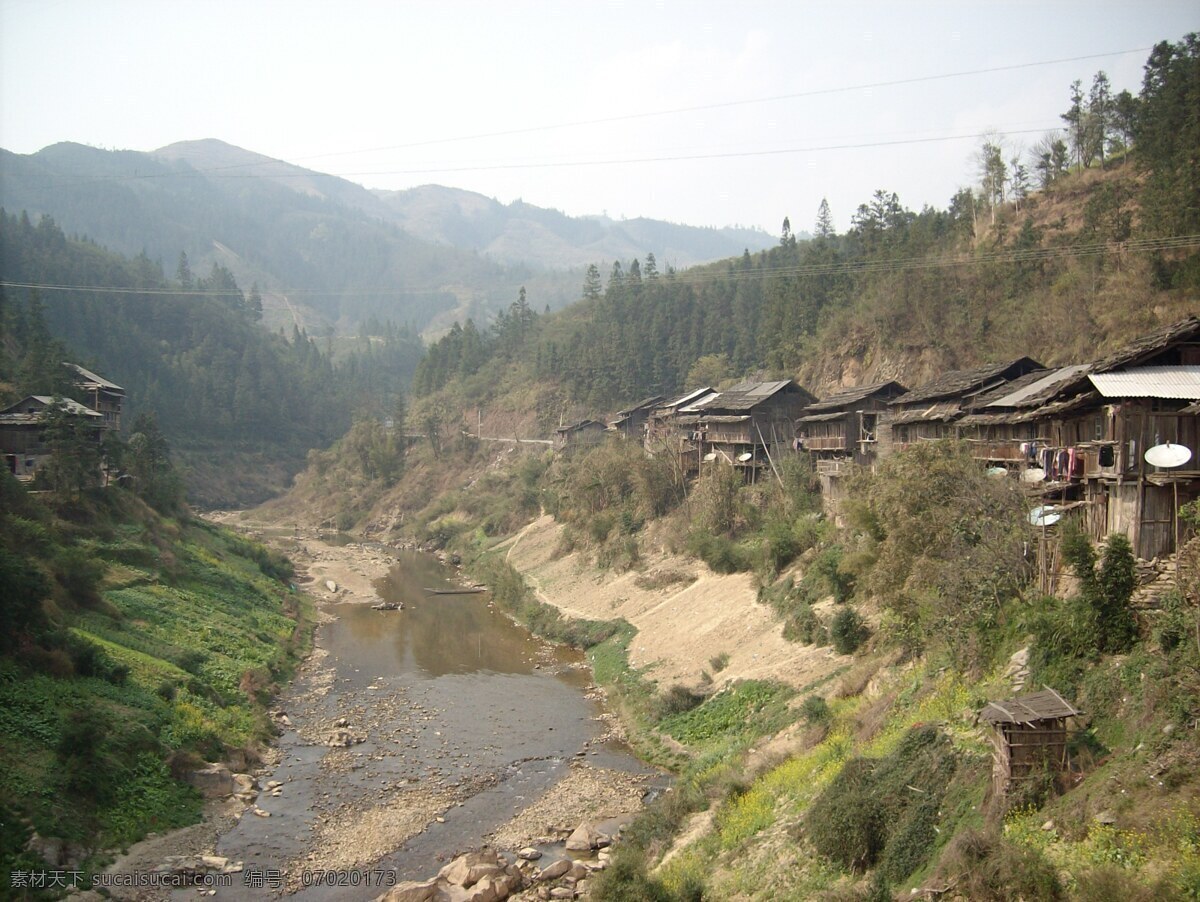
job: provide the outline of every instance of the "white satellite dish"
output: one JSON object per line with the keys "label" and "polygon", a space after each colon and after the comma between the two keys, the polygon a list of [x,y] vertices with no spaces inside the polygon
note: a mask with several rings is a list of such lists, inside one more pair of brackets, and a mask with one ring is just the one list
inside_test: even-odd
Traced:
{"label": "white satellite dish", "polygon": [[994,466],[989,468],[985,471],[987,476],[998,477],[1003,476],[1007,474],[1007,469],[1001,466]]}
{"label": "white satellite dish", "polygon": [[1144,457],[1145,461],[1153,466],[1166,469],[1179,467],[1188,462],[1192,456],[1192,451],[1185,445],[1173,444],[1169,443],[1156,445],[1146,450]]}
{"label": "white satellite dish", "polygon": [[738,456],[737,460],[740,462],[745,462],[750,460],[754,455],[750,452],[746,452]]}
{"label": "white satellite dish", "polygon": [[1062,518],[1062,514],[1053,505],[1047,505],[1034,508],[1029,515],[1029,521],[1031,525],[1044,527],[1052,525],[1058,522]]}
{"label": "white satellite dish", "polygon": [[1021,475],[1022,482],[1033,483],[1043,481],[1047,473],[1044,469],[1035,467],[1024,470]]}
{"label": "white satellite dish", "polygon": [[704,455],[703,460],[707,462],[710,462],[716,459],[717,455],[716,452],[709,452],[708,454]]}

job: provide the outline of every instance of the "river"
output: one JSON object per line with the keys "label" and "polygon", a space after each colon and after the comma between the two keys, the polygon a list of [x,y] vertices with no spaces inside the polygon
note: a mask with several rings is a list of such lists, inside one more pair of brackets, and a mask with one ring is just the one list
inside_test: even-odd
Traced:
{"label": "river", "polygon": [[[240,879],[219,891],[220,898],[262,898],[264,888],[307,900],[373,898],[394,881],[430,877],[454,854],[489,843],[506,852],[531,842],[548,842],[578,825],[578,818],[628,813],[657,779],[626,748],[605,736],[608,720],[590,688],[590,675],[579,653],[539,641],[493,608],[487,594],[432,595],[425,588],[451,589],[453,573],[431,555],[400,551],[396,565],[375,588],[382,600],[403,603],[402,611],[378,611],[363,603],[326,603],[327,621],[318,628],[315,652],[279,702],[278,763],[259,779],[264,788],[257,802],[218,840],[216,854],[245,863]],[[547,792],[553,788],[560,796],[546,809]],[[328,745],[331,736],[350,745]]]}

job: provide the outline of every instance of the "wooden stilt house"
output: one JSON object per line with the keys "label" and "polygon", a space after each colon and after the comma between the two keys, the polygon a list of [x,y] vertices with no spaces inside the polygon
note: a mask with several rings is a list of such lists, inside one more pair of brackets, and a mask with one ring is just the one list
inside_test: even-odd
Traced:
{"label": "wooden stilt house", "polygon": [[903,450],[916,442],[954,437],[956,433],[956,422],[964,415],[975,412],[982,397],[992,393],[1003,385],[1045,367],[1028,357],[969,370],[953,371],[897,397],[889,403],[890,414],[885,420],[891,426],[890,444],[880,446],[880,455]]}
{"label": "wooden stilt house", "polygon": [[793,449],[795,422],[805,407],[816,400],[812,394],[791,380],[767,382],[744,382],[687,408],[694,413],[698,456],[702,461],[721,462],[741,470],[747,481],[755,482],[761,469],[777,469],[777,458]]}
{"label": "wooden stilt house", "polygon": [[680,472],[693,475],[699,468],[697,413],[692,409],[696,404],[715,397],[718,393],[710,387],[705,386],[659,404],[651,413],[646,424],[645,447],[647,454],[654,456],[661,454],[669,455],[677,462]]}
{"label": "wooden stilt house", "polygon": [[980,720],[991,725],[994,754],[993,780],[995,792],[1001,797],[1048,770],[1053,776],[1067,771],[1067,720],[1082,713],[1051,688],[1043,691],[989,704],[979,713]]}

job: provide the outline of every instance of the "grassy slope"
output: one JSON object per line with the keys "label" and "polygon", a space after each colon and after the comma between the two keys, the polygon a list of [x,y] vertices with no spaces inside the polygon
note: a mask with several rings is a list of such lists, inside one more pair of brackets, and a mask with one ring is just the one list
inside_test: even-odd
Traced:
{"label": "grassy slope", "polygon": [[61,589],[56,578],[44,607],[50,632],[23,642],[12,654],[0,657],[0,793],[7,823],[0,870],[37,867],[38,861],[20,850],[30,830],[69,841],[91,865],[103,860],[104,850],[127,845],[151,832],[196,821],[200,810],[199,796],[171,776],[206,760],[230,759],[244,766],[271,733],[263,708],[272,687],[290,671],[308,639],[303,600],[267,572],[280,563],[240,537],[193,520],[164,520],[128,495],[113,490],[83,501],[67,521],[50,517],[43,521],[45,540],[26,560],[29,566],[53,573],[54,559],[68,545],[98,564],[103,575],[93,596],[84,600]]}

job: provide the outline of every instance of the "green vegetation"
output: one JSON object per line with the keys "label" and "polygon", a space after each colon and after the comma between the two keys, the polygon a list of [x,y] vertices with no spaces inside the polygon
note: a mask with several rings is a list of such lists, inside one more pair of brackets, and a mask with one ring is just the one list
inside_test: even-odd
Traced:
{"label": "green vegetation", "polygon": [[[258,326],[252,296],[245,296],[228,270],[215,263],[209,276],[194,279],[183,260],[174,281],[144,255],[129,261],[85,241],[68,238],[48,216],[34,225],[26,215],[14,216],[0,211],[0,270],[9,281],[91,285],[111,292],[40,292],[8,288],[0,308],[0,404],[5,405],[28,394],[70,394],[60,362],[73,359],[127,389],[126,424],[133,424],[139,414],[153,413],[165,437],[193,466],[192,499],[212,503],[235,503],[265,497],[270,480],[279,488],[290,474],[278,471],[239,498],[236,491],[251,487],[253,468],[237,463],[265,450],[278,468],[280,456],[297,470],[308,448],[327,445],[349,428],[354,411],[368,411],[378,419],[391,410],[422,352],[420,339],[410,330],[381,325],[379,339],[363,336],[335,362],[329,345],[323,351],[305,331],[294,327],[289,336],[268,333]],[[219,453],[223,465],[213,468],[208,460]],[[7,351],[15,346],[24,352],[10,359]]]}
{"label": "green vegetation", "polygon": [[0,870],[45,867],[23,847],[32,831],[67,842],[72,860],[85,871],[102,863],[109,850],[126,846],[147,834],[196,821],[201,803],[195,791],[177,779],[206,760],[252,760],[272,734],[263,706],[306,648],[307,624],[300,598],[289,589],[290,563],[254,542],[184,517],[165,518],[125,489],[91,489],[33,499],[5,470],[0,475],[0,601],[6,627],[0,642],[0,811],[7,826],[0,854]]}

